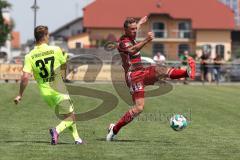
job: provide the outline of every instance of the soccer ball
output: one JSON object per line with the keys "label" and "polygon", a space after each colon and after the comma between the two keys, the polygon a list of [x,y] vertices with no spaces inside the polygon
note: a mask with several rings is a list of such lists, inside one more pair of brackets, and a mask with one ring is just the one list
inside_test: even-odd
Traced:
{"label": "soccer ball", "polygon": [[171,116],[170,122],[170,126],[173,130],[178,131],[182,131],[183,129],[187,127],[188,123],[186,119],[183,115],[177,114],[175,114],[172,118]]}

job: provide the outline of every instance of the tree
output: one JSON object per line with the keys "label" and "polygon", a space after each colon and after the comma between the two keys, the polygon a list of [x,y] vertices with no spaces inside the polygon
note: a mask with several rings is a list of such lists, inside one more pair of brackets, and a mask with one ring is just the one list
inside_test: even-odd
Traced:
{"label": "tree", "polygon": [[10,23],[6,23],[4,20],[2,13],[3,9],[8,8],[12,7],[11,6],[11,4],[4,0],[0,0],[0,48],[2,45],[3,47],[5,43],[8,38],[10,33],[12,29],[12,24]]}

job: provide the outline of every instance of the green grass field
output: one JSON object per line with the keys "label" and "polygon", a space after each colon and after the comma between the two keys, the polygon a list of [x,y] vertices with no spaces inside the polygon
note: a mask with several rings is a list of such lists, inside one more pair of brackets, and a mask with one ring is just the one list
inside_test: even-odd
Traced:
{"label": "green grass field", "polygon": [[[14,160],[39,159],[50,160],[57,159],[61,160],[86,159],[93,160],[91,159],[110,160],[115,159],[162,160],[171,160],[175,159],[182,160],[228,160],[240,158],[240,127],[239,123],[240,119],[240,86],[174,86],[174,90],[167,94],[162,96],[147,99],[145,105],[145,110],[141,117],[135,120],[129,125],[120,131],[117,142],[105,142],[106,130],[110,122],[115,122],[129,108],[121,99],[117,108],[103,116],[93,120],[82,122],[77,122],[80,135],[88,144],[79,146],[74,145],[70,132],[66,131],[60,136],[60,144],[56,146],[49,145],[50,138],[48,131],[49,128],[55,126],[59,121],[51,110],[40,97],[37,86],[34,83],[27,87],[23,101],[16,107],[12,101],[18,91],[18,84],[0,84],[1,91],[0,102],[0,160]],[[182,113],[191,118],[191,122],[187,129],[181,132],[176,132],[171,129],[166,118],[173,113]],[[91,98],[76,96],[72,96],[75,106],[77,112],[84,112],[92,109],[102,102],[100,100]],[[84,86],[106,91],[118,96],[111,85],[103,84],[84,84]]]}

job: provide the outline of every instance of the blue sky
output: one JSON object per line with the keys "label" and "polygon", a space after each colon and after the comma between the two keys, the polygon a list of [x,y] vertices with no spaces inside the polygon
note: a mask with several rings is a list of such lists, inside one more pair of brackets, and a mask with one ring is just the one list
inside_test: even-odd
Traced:
{"label": "blue sky", "polygon": [[[63,25],[68,22],[80,16],[82,16],[82,8],[86,6],[88,4],[94,1],[95,0],[37,0],[37,3],[40,8],[38,11],[37,21],[37,25],[43,24],[48,26],[50,31],[51,32],[55,30]],[[21,43],[25,43],[26,41],[27,40],[33,38],[33,34],[34,20],[33,10],[31,8],[34,2],[34,0],[6,0],[13,5],[10,11],[11,16],[13,19],[15,23],[15,29],[13,30],[19,31],[21,35]]]}

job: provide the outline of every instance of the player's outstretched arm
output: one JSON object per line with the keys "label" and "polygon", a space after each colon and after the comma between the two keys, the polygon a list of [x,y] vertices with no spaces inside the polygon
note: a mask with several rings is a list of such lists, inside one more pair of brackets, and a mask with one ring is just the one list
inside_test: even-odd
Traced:
{"label": "player's outstretched arm", "polygon": [[129,48],[128,47],[128,52],[131,53],[135,53],[140,51],[145,45],[151,41],[152,41],[153,37],[153,33],[151,32],[149,32],[147,37],[142,41],[138,42],[137,44]]}
{"label": "player's outstretched arm", "polygon": [[31,75],[30,73],[24,72],[23,71],[23,76],[22,74],[20,85],[19,94],[15,97],[14,102],[16,104],[17,104],[21,101],[23,94],[24,91],[28,84],[29,79]]}
{"label": "player's outstretched arm", "polygon": [[141,25],[145,23],[146,21],[147,23],[148,18],[149,17],[146,16],[142,17],[139,21],[137,25],[137,29],[140,29]]}

